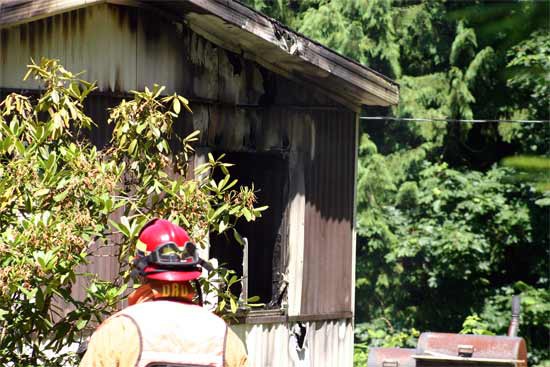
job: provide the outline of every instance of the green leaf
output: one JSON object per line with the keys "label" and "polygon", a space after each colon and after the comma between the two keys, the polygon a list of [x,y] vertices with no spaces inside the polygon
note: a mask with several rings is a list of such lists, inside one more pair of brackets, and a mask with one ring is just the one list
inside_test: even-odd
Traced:
{"label": "green leaf", "polygon": [[176,114],[179,114],[181,110],[181,105],[179,99],[175,98],[173,100],[173,109]]}
{"label": "green leaf", "polygon": [[151,130],[152,130],[153,134],[156,138],[159,138],[161,136],[161,132],[159,128],[155,126],[153,126]]}
{"label": "green leaf", "polygon": [[25,151],[26,151],[24,146],[19,139],[15,138],[14,139],[14,144],[17,150],[20,155],[24,155]]}
{"label": "green leaf", "polygon": [[76,322],[76,326],[77,330],[81,330],[87,325],[88,321],[89,320],[82,319],[80,319]]}
{"label": "green leaf", "polygon": [[75,97],[80,98],[80,90],[78,84],[76,82],[72,82],[70,85],[70,90],[73,94]]}
{"label": "green leaf", "polygon": [[127,138],[126,134],[123,134],[120,138],[119,142],[119,146],[122,147],[125,145]]}
{"label": "green leaf", "polygon": [[185,98],[181,96],[178,96],[179,100],[181,101],[188,112],[192,113],[192,111],[190,107],[189,106],[189,101]]}
{"label": "green leaf", "polygon": [[51,97],[52,101],[56,104],[60,104],[59,103],[60,98],[58,92],[55,90],[54,89],[51,93]]}
{"label": "green leaf", "polygon": [[[127,237],[129,237],[129,232],[128,227],[123,224],[120,224],[112,220],[109,220],[109,223],[116,229]],[[123,218],[125,218],[124,216]],[[122,221],[122,218],[121,219]]]}
{"label": "green leaf", "polygon": [[190,142],[198,140],[198,136],[199,136],[201,131],[199,130],[195,130],[190,134],[185,137],[185,141]]}
{"label": "green leaf", "polygon": [[35,196],[43,196],[49,193],[50,191],[50,190],[46,188],[42,188],[44,189],[41,189],[35,192]]}
{"label": "green leaf", "polygon": [[211,166],[209,163],[205,163],[200,165],[195,168],[195,173],[198,177],[199,176],[205,173],[209,170],[210,170]]}
{"label": "green leaf", "polygon": [[55,202],[59,202],[64,200],[67,196],[69,193],[69,191],[67,190],[65,190],[60,193],[54,196],[54,198],[53,198]]}
{"label": "green leaf", "polygon": [[80,99],[82,102],[93,90],[97,89],[96,88],[94,84],[89,84],[91,85],[87,86],[81,94]]}
{"label": "green leaf", "polygon": [[233,234],[236,241],[242,246],[246,245],[245,244],[244,239],[242,237],[234,227],[233,230]]}
{"label": "green leaf", "polygon": [[[216,210],[210,219],[213,220],[217,218],[220,214],[229,208],[229,204],[226,203],[224,204]],[[220,232],[221,234],[221,231]]]}
{"label": "green leaf", "polygon": [[230,287],[239,281],[238,277],[236,275],[232,275],[228,282],[227,286]]}
{"label": "green leaf", "polygon": [[29,66],[29,65],[26,66],[29,68],[24,77],[23,80],[26,81],[30,75],[31,75],[34,70],[31,68]]}
{"label": "green leaf", "polygon": [[136,129],[136,132],[139,134],[141,134],[143,130],[147,127],[148,124],[146,122],[142,122],[144,123],[139,124]]}
{"label": "green leaf", "polygon": [[238,306],[236,302],[233,298],[230,298],[230,305],[231,311],[232,313],[236,313],[238,309]]}
{"label": "green leaf", "polygon": [[61,129],[64,125],[63,119],[59,113],[55,113],[53,116],[53,128],[56,129]]}
{"label": "green leaf", "polygon": [[230,189],[238,183],[238,179],[234,179],[233,181],[226,186],[225,185],[224,190],[228,190]]}
{"label": "green leaf", "polygon": [[249,221],[251,221],[253,218],[252,213],[247,209],[249,208],[243,208],[242,210],[242,214],[244,215],[246,220]]}
{"label": "green leaf", "polygon": [[128,152],[131,154],[133,154],[135,151],[137,144],[137,140],[135,139],[133,139],[130,144],[128,148]]}
{"label": "green leaf", "polygon": [[43,251],[38,251],[34,253],[34,257],[36,261],[40,266],[43,270],[44,269],[46,268],[46,264],[45,255]]}
{"label": "green leaf", "polygon": [[128,236],[129,236],[130,230],[130,223],[128,217],[124,216],[122,216],[120,217],[120,221],[121,227],[122,225],[125,230],[122,232],[124,233]]}

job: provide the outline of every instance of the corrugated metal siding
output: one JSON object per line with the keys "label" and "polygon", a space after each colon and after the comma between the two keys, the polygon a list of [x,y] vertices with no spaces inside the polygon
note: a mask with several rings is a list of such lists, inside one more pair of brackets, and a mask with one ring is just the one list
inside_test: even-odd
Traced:
{"label": "corrugated metal siding", "polygon": [[314,117],[313,159],[305,163],[305,191],[306,199],[303,283],[301,314],[306,315],[319,315],[340,312],[353,311],[351,300],[352,274],[354,270],[352,266],[352,238],[354,194],[355,148],[355,121],[353,113],[343,112],[315,112]]}
{"label": "corrugated metal siding", "polygon": [[[97,244],[90,249],[91,256],[90,254],[87,258],[89,263],[78,268],[77,272],[96,274],[98,280],[109,282],[113,281],[117,278],[119,270],[119,265],[117,256],[118,248],[112,245],[104,246]],[[78,276],[72,290],[72,296],[79,300],[83,300],[86,296],[86,290],[89,285],[89,278]]]}
{"label": "corrugated metal siding", "polygon": [[302,323],[307,331],[304,351],[298,353],[291,340],[292,330],[296,323],[258,324],[252,325],[233,325],[232,329],[246,342],[250,367],[351,367],[353,363],[353,329],[351,320],[333,320],[329,321],[309,322]]}
{"label": "corrugated metal siding", "polygon": [[[118,8],[106,5],[93,6],[9,28],[1,30],[0,45],[0,58],[2,65],[0,72],[0,85],[9,88],[35,88],[39,85],[34,81],[22,82],[26,66],[32,57],[37,62],[43,57],[60,59],[63,65],[69,70],[77,72],[86,70],[85,79],[96,80],[100,91],[128,90],[137,88],[136,46],[137,42],[136,27],[136,9]],[[125,33],[122,29],[130,30]]]}
{"label": "corrugated metal siding", "polygon": [[217,47],[191,31],[182,24],[164,20],[142,9],[101,4],[0,30],[0,86],[7,88],[33,89],[38,87],[36,81],[21,81],[31,58],[38,62],[43,57],[59,59],[66,69],[76,72],[85,71],[84,78],[91,81],[96,81],[100,92],[119,92],[142,89],[146,86],[151,87],[156,83],[166,86],[166,93],[178,92],[189,98],[197,98],[232,103],[255,104],[264,93],[263,77],[259,67],[252,62]]}

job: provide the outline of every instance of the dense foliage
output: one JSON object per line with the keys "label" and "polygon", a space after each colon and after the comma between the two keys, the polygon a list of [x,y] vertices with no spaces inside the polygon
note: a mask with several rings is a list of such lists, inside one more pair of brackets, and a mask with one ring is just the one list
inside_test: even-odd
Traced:
{"label": "dense foliage", "polygon": [[[172,135],[172,127],[182,108],[190,110],[186,99],[178,95],[161,96],[161,87],[134,93],[134,98],[111,109],[109,122],[115,126],[111,146],[101,150],[89,144],[85,132],[95,124],[83,111],[83,101],[95,87],[66,70],[56,60],[42,60],[40,64],[29,65],[28,77],[39,79],[44,83],[39,96],[24,96],[13,93],[0,102],[0,318],[0,364],[8,366],[65,366],[74,363],[75,354],[65,347],[79,340],[83,329],[100,321],[118,305],[125,291],[129,268],[122,265],[120,276],[113,282],[103,281],[93,274],[83,273],[83,266],[108,248],[114,248],[121,264],[127,264],[140,228],[148,220],[154,217],[166,218],[183,225],[196,243],[204,245],[208,232],[221,233],[231,229],[239,217],[251,220],[260,215],[261,208],[255,208],[255,196],[253,190],[238,185],[228,172],[229,165],[211,156],[206,164],[197,168],[197,178],[190,180],[188,159],[193,150],[190,144],[197,139],[197,131],[184,138]],[[237,311],[237,299],[226,289],[220,289],[206,279],[204,286],[219,296],[218,313],[230,313]],[[226,269],[220,269],[219,274],[230,286],[238,278]],[[75,287],[86,287],[85,298],[76,298]],[[219,181],[212,179],[216,170],[223,172]]]}
{"label": "dense foliage", "polygon": [[[370,148],[371,152],[360,162],[363,173],[359,184],[367,189],[359,194],[358,239],[357,319],[366,321],[373,330],[381,326],[377,319],[387,320],[391,330],[401,331],[410,329],[458,332],[462,322],[469,314],[478,313],[494,334],[505,334],[510,317],[511,294],[521,293],[523,310],[521,334],[530,342],[533,362],[537,362],[545,351],[543,335],[547,330],[550,307],[545,275],[547,270],[548,207],[536,204],[542,197],[531,185],[510,181],[510,170],[495,166],[485,172],[452,169],[446,164],[427,161],[418,151],[410,152],[410,160],[398,153],[383,157],[374,150],[374,146],[365,136],[361,149]],[[384,339],[372,338],[369,333],[358,338],[371,344],[386,343]],[[385,182],[377,180],[378,172],[384,172]],[[406,172],[401,176],[387,172]],[[530,313],[537,314],[539,318],[531,318]]]}
{"label": "dense foliage", "polygon": [[[370,346],[414,345],[419,330],[505,334],[510,315],[511,294],[521,294],[523,311],[520,335],[527,339],[531,365],[550,365],[547,333],[550,326],[550,292],[548,287],[549,227],[548,158],[532,158],[550,155],[550,124],[488,123],[484,124],[432,122],[363,122],[361,136],[358,193],[358,230],[356,320],[356,364],[363,365]],[[550,119],[550,108],[548,2],[494,1],[456,2],[447,1],[351,0],[247,0],[250,4],[320,42],[395,79],[400,83],[401,101],[395,109],[372,108],[362,112],[368,116],[392,115],[399,117],[459,119]]]}

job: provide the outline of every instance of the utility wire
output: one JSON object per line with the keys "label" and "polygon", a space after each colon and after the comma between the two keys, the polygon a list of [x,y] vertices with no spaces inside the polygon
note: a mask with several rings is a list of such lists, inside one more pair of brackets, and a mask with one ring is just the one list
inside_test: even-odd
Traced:
{"label": "utility wire", "polygon": [[389,116],[372,116],[374,117],[367,116],[363,116],[359,118],[362,120],[383,120],[396,121],[419,122],[446,122],[469,123],[522,123],[526,124],[530,123],[535,124],[550,124],[550,120],[522,120],[500,119],[456,119],[434,118],[405,118]]}

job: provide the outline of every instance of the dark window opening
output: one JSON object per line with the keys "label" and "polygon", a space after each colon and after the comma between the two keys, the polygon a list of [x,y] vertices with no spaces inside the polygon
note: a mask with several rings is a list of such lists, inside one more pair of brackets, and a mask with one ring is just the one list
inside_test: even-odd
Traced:
{"label": "dark window opening", "polygon": [[[282,293],[281,275],[284,271],[286,252],[285,211],[288,194],[288,160],[280,155],[243,153],[227,153],[224,162],[236,164],[230,170],[231,177],[239,179],[239,185],[254,186],[259,206],[270,206],[267,210],[262,213],[262,217],[248,223],[243,217],[238,222],[236,228],[242,237],[246,237],[248,241],[248,297],[259,296],[261,303],[265,303],[268,308],[278,308],[284,295]],[[211,235],[211,256],[217,258],[220,264],[225,263],[227,267],[236,271],[239,276],[243,276],[243,251],[231,232],[226,235]],[[240,295],[242,286],[238,286],[231,290],[235,295]]]}

